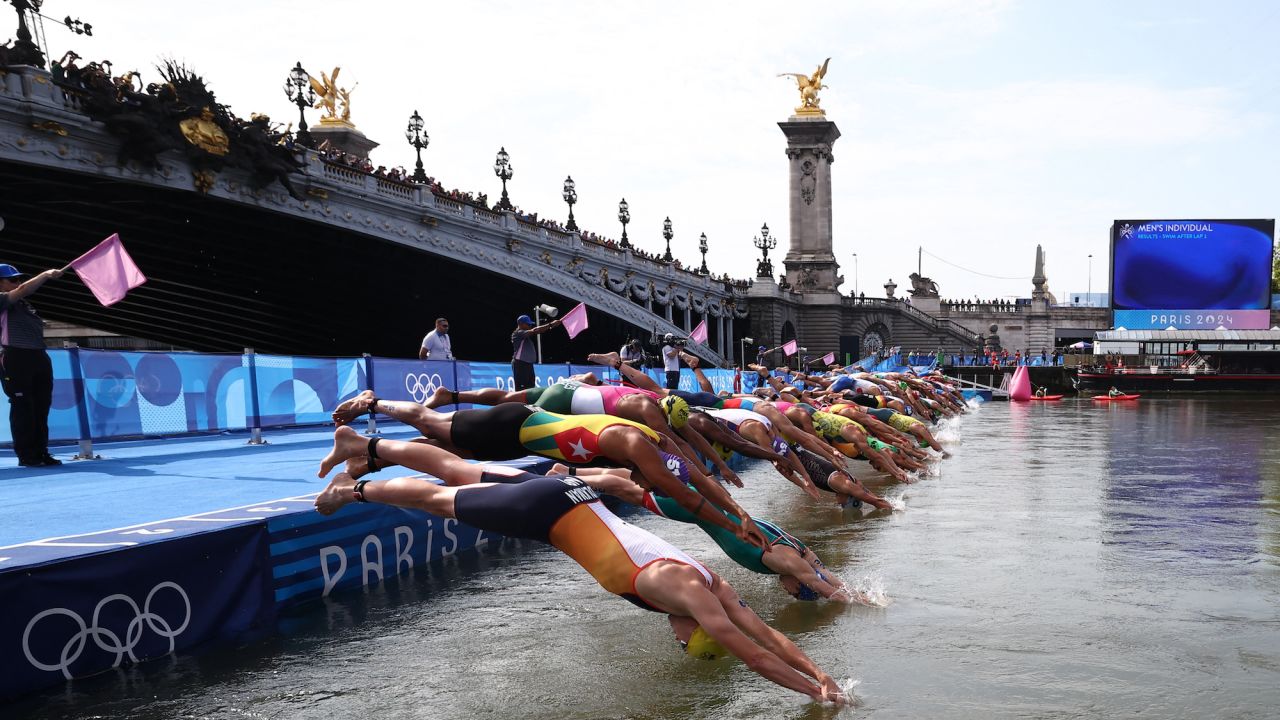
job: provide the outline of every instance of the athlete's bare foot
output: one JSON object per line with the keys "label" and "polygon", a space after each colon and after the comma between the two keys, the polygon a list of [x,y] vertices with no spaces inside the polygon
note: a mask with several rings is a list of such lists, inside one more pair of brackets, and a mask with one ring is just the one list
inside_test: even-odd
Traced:
{"label": "athlete's bare foot", "polygon": [[345,426],[337,428],[334,434],[334,444],[332,450],[321,462],[318,477],[325,478],[333,468],[343,461],[356,457],[365,453],[369,442],[352,428]]}
{"label": "athlete's bare foot", "polygon": [[346,425],[360,416],[368,412],[370,406],[374,399],[374,393],[370,390],[365,390],[356,396],[343,402],[333,411],[332,416],[335,423],[340,426]]}
{"label": "athlete's bare foot", "polygon": [[356,483],[356,479],[344,472],[340,472],[332,479],[327,487],[319,494],[314,503],[317,511],[324,515],[330,515],[342,507],[355,501],[354,495],[350,492]]}
{"label": "athlete's bare foot", "polygon": [[698,357],[687,352],[680,351],[679,356],[686,364],[690,369],[696,369],[700,367],[700,360]]}
{"label": "athlete's bare foot", "polygon": [[617,368],[621,363],[620,355],[616,352],[611,352],[607,353],[595,353],[589,354],[587,358],[590,363],[597,364]]}
{"label": "athlete's bare foot", "polygon": [[458,393],[443,386],[437,388],[430,399],[423,406],[429,409],[434,409],[443,405],[456,404]]}
{"label": "athlete's bare foot", "polygon": [[368,456],[359,456],[346,460],[344,472],[354,478],[358,479],[370,473]]}

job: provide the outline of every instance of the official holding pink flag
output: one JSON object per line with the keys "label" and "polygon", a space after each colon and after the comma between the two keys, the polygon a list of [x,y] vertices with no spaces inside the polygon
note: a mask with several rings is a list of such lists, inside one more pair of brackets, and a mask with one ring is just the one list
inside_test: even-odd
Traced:
{"label": "official holding pink flag", "polygon": [[50,269],[30,278],[10,264],[0,264],[0,384],[10,403],[10,420],[14,449],[20,465],[26,467],[56,466],[63,464],[50,454],[48,448],[48,416],[51,405],[53,385],[52,363],[45,349],[43,322],[26,298],[48,281],[62,276],[63,270]]}

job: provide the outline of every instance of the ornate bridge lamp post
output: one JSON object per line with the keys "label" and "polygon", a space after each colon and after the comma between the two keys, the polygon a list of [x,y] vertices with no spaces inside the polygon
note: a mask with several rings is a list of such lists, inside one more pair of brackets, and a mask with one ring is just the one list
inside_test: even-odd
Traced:
{"label": "ornate bridge lamp post", "polygon": [[563,186],[562,197],[569,207],[569,214],[566,229],[570,231],[576,231],[579,229],[576,223],[573,213],[573,206],[577,201],[576,185],[571,176],[567,176]]}
{"label": "ornate bridge lamp post", "polygon": [[768,251],[776,247],[777,243],[777,239],[771,236],[766,222],[762,227],[760,236],[753,238],[753,245],[762,251],[762,259],[758,262],[757,269],[757,277],[765,277],[772,278],[773,272],[773,267],[771,262],[768,258]]}
{"label": "ornate bridge lamp post", "polygon": [[626,226],[630,221],[629,205],[624,197],[620,202],[618,208],[618,217],[623,229],[621,240],[621,248],[628,249],[632,248],[627,236]]}
{"label": "ornate bridge lamp post", "polygon": [[417,156],[416,165],[412,178],[415,183],[426,183],[427,179],[421,157],[421,151],[429,145],[429,137],[424,128],[424,122],[416,109],[408,122],[405,132],[406,139],[411,146],[415,148]]}
{"label": "ornate bridge lamp post", "polygon": [[310,84],[310,76],[301,65],[299,61],[286,78],[284,90],[289,100],[298,106],[300,115],[296,140],[298,144],[309,147],[312,143],[312,138],[308,130],[304,110],[314,104],[316,96]]}
{"label": "ornate bridge lamp post", "polygon": [[672,223],[669,216],[664,220],[663,229],[663,236],[666,241],[666,248],[663,257],[663,261],[669,263],[673,261],[673,256],[670,250],[670,242],[673,237]]}
{"label": "ornate bridge lamp post", "polygon": [[33,41],[33,37],[28,27],[26,12],[38,13],[44,0],[7,0],[17,12],[19,23],[16,33],[16,40],[8,58],[10,64],[24,64],[41,68],[45,68],[45,58],[39,47]]}
{"label": "ornate bridge lamp post", "polygon": [[495,209],[513,211],[514,207],[509,200],[506,184],[513,176],[513,169],[509,161],[509,155],[502,146],[496,157],[494,168],[495,175],[499,177],[502,181],[502,196]]}
{"label": "ornate bridge lamp post", "polygon": [[702,275],[709,275],[709,270],[705,260],[708,249],[708,243],[706,234],[702,232],[699,242],[699,247],[702,257],[702,262],[699,271]]}

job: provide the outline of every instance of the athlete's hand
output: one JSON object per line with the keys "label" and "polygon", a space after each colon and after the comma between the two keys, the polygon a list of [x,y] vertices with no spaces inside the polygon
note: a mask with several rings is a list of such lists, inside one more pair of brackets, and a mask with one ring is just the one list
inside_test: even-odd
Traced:
{"label": "athlete's hand", "polygon": [[768,540],[755,524],[752,519],[744,514],[735,534],[744,541],[762,549],[767,552],[771,549]]}
{"label": "athlete's hand", "polygon": [[726,467],[721,473],[724,480],[739,488],[743,488],[744,484],[743,483],[733,470]]}
{"label": "athlete's hand", "polygon": [[840,705],[844,705],[849,703],[849,698],[846,697],[836,681],[828,675],[822,674],[820,680],[823,701],[830,702]]}

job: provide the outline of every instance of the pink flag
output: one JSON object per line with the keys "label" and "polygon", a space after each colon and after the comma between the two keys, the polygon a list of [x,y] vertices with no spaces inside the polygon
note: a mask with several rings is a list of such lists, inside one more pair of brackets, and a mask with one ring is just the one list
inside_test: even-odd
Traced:
{"label": "pink flag", "polygon": [[823,365],[829,365],[835,362],[835,352],[830,352],[823,356],[822,361]]}
{"label": "pink flag", "polygon": [[128,291],[145,283],[147,279],[133,261],[123,246],[117,234],[114,234],[83,255],[69,263],[68,267],[73,269],[102,305],[109,306],[118,302],[124,298]]}
{"label": "pink flag", "polygon": [[562,319],[562,323],[568,334],[571,339],[575,338],[580,333],[588,328],[588,318],[587,309],[584,302],[580,304],[564,315]]}
{"label": "pink flag", "polygon": [[706,344],[708,337],[708,331],[705,319],[694,328],[690,335],[690,339],[700,344]]}
{"label": "pink flag", "polygon": [[786,356],[790,356],[796,354],[798,350],[798,346],[796,340],[791,340],[784,344],[782,348]]}

